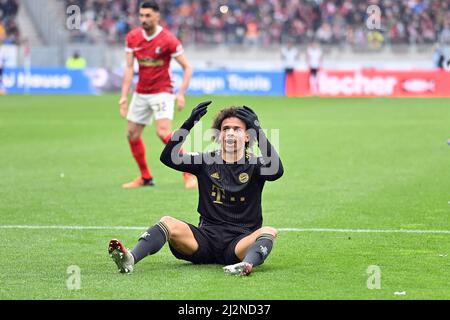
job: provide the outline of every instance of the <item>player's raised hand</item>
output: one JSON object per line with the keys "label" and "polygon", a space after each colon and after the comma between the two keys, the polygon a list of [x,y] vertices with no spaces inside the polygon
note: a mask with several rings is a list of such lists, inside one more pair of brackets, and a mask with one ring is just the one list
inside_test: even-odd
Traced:
{"label": "player's raised hand", "polygon": [[248,107],[244,105],[243,108],[244,109],[248,111],[257,117],[256,113],[249,107]]}
{"label": "player's raised hand", "polygon": [[126,97],[121,97],[119,101],[120,109],[120,116],[123,118],[125,118],[128,112],[128,98]]}
{"label": "player's raised hand", "polygon": [[259,130],[261,127],[257,116],[255,112],[250,108],[246,106],[241,107],[243,108],[238,108],[236,111],[236,116],[246,123],[247,127],[247,129],[252,129]]}
{"label": "player's raised hand", "polygon": [[207,107],[213,102],[211,101],[204,101],[206,102],[202,102],[199,104],[192,110],[191,115],[189,119],[193,121],[199,121],[207,112]]}
{"label": "player's raised hand", "polygon": [[185,96],[182,94],[178,93],[175,98],[177,106],[177,110],[179,111],[182,110],[185,106]]}
{"label": "player's raised hand", "polygon": [[194,126],[195,122],[200,120],[207,112],[207,107],[213,102],[211,101],[204,101],[206,102],[202,102],[195,107],[192,111],[190,116],[189,117],[185,122],[185,127],[191,128]]}

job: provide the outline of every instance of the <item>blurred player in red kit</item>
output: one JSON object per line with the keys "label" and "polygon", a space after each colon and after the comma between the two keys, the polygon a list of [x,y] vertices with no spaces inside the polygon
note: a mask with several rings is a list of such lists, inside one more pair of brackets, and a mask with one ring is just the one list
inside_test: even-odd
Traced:
{"label": "blurred player in red kit", "polygon": [[[167,30],[159,26],[160,16],[160,9],[157,3],[153,1],[146,1],[140,4],[139,17],[142,27],[134,29],[127,34],[126,41],[126,64],[121,96],[119,103],[121,116],[128,119],[128,139],[132,154],[140,170],[140,176],[130,182],[123,184],[123,188],[135,188],[154,185],[153,177],[147,163],[145,145],[142,138],[142,134],[145,126],[150,124],[155,118],[156,132],[165,145],[169,141],[172,135],[171,127],[174,113],[175,99],[179,110],[185,107],[185,95],[192,73],[192,69],[187,59],[183,53],[183,47],[179,40]],[[179,63],[183,70],[183,81],[175,97],[173,87],[170,71],[170,64],[172,57]],[[128,109],[128,96],[132,82],[134,59],[138,60],[139,68],[139,81]],[[197,180],[191,173],[183,173],[185,188],[192,189],[197,187]]]}

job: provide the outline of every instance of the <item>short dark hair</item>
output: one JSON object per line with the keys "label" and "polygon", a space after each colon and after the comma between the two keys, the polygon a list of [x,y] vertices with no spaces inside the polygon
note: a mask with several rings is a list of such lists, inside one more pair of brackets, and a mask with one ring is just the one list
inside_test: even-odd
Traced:
{"label": "short dark hair", "polygon": [[[221,142],[219,140],[219,135],[221,130],[221,126],[223,121],[228,118],[234,117],[239,118],[236,112],[237,110],[243,108],[241,107],[231,106],[220,111],[213,120],[212,129],[214,129],[214,133],[211,139],[217,143]],[[253,135],[250,135],[250,140],[246,144],[246,148],[248,148],[254,144],[255,138]],[[247,126],[246,124],[246,129],[248,129]]]}
{"label": "short dark hair", "polygon": [[155,11],[155,12],[159,12],[160,10],[158,3],[155,1],[145,1],[140,4],[140,9],[151,9]]}

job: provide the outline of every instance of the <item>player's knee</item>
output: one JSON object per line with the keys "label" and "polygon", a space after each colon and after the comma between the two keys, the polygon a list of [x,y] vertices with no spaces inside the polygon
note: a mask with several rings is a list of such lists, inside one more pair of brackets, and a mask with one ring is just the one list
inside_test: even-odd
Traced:
{"label": "player's knee", "polygon": [[180,229],[178,225],[178,220],[170,216],[165,216],[160,219],[160,222],[164,223],[164,225],[168,228],[170,237],[172,240],[172,238],[176,238],[179,234]]}
{"label": "player's knee", "polygon": [[270,234],[275,238],[277,237],[278,231],[278,230],[272,227],[263,227],[260,230],[262,235],[263,234]]}
{"label": "player's knee", "polygon": [[175,219],[173,217],[169,216],[163,216],[160,220],[160,222],[162,222],[169,227],[173,224]]}
{"label": "player's knee", "polygon": [[128,129],[127,134],[127,139],[131,141],[135,141],[140,139],[140,133],[137,131],[132,129]]}
{"label": "player's knee", "polygon": [[166,127],[158,127],[156,130],[156,132],[159,138],[164,141],[170,134],[171,132],[170,128]]}

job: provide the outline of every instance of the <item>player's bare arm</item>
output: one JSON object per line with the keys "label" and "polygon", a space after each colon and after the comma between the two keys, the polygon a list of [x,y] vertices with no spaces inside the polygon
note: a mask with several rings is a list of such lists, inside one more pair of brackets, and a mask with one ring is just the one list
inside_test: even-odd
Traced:
{"label": "player's bare arm", "polygon": [[183,78],[182,83],[175,98],[177,103],[177,109],[180,110],[184,108],[185,104],[185,93],[188,87],[192,74],[192,68],[184,54],[182,54],[174,58],[181,67],[183,70]]}
{"label": "player's bare arm", "polygon": [[120,109],[120,117],[125,118],[127,114],[128,110],[128,94],[130,91],[130,89],[133,77],[134,72],[133,69],[134,58],[133,53],[128,53],[127,51],[126,56],[126,63],[124,77],[122,84],[121,97],[119,101]]}

